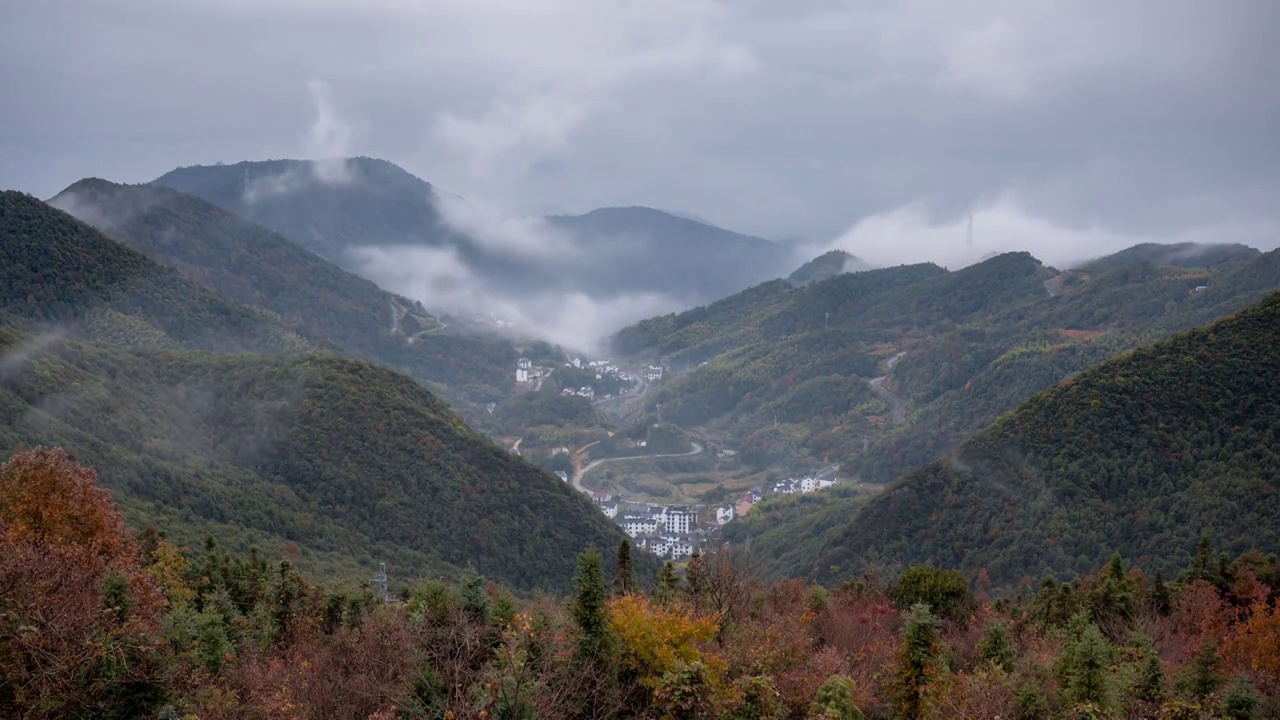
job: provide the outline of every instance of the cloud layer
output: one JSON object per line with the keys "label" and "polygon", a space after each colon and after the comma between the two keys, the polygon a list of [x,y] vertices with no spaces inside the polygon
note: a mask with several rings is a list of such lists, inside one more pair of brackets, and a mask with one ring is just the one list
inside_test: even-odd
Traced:
{"label": "cloud layer", "polygon": [[[1280,121],[1280,4],[1270,1],[1139,0],[907,0],[891,3],[821,0],[775,3],[758,0],[549,0],[533,4],[511,0],[373,0],[357,4],[329,0],[139,0],[107,6],[91,0],[49,0],[0,6],[0,67],[6,67],[6,112],[0,114],[0,184],[48,196],[84,175],[140,182],[179,165],[299,155],[321,160],[351,153],[386,157],[442,187],[519,212],[579,212],[598,206],[639,204],[684,210],[726,227],[759,235],[820,240],[869,234],[882,214],[911,227],[950,231],[973,210],[989,238],[1005,217],[1026,216],[1024,248],[1052,252],[1058,243],[1245,233],[1254,245],[1275,247],[1280,215],[1280,145],[1273,138]],[[320,164],[316,171],[340,182],[342,167]]]}

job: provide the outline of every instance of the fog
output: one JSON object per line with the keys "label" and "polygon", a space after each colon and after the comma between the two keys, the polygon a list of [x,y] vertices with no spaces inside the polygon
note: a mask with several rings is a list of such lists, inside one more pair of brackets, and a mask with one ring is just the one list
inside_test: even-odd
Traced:
{"label": "fog", "polygon": [[1175,233],[1144,234],[1119,232],[1100,225],[1066,226],[1031,214],[1016,195],[1009,193],[974,207],[970,213],[939,218],[921,201],[861,219],[832,241],[803,244],[800,254],[813,256],[830,250],[843,250],[877,267],[930,261],[953,270],[979,261],[993,254],[1027,250],[1043,263],[1062,269],[1142,243],[1239,243],[1266,250],[1280,248],[1280,231],[1271,223],[1226,223],[1190,227]]}
{"label": "fog", "polygon": [[688,305],[672,297],[656,294],[625,294],[595,299],[580,291],[550,289],[533,292],[513,292],[493,284],[475,273],[460,260],[456,249],[439,249],[416,246],[370,246],[356,250],[361,273],[387,289],[418,301],[433,312],[479,318],[491,315],[514,326],[501,329],[519,337],[534,337],[571,349],[596,354],[604,353],[603,339],[621,327],[639,320],[683,308]]}

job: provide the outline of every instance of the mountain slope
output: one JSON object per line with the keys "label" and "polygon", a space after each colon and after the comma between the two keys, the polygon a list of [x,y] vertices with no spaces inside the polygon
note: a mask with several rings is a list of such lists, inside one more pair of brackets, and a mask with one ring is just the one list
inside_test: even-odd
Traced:
{"label": "mountain slope", "polygon": [[294,560],[326,574],[359,579],[383,560],[398,577],[446,572],[471,563],[488,577],[517,588],[563,588],[573,572],[573,557],[585,546],[612,547],[622,536],[580,493],[483,439],[416,382],[376,366],[336,358],[236,356],[189,352],[143,352],[71,342],[34,343],[0,327],[0,351],[12,359],[0,381],[0,444],[8,451],[20,445],[61,445],[99,469],[103,483],[115,493],[134,524],[152,524],[193,546],[209,534],[244,552],[250,543],[273,555],[289,542],[301,551]]}
{"label": "mountain slope", "polygon": [[200,199],[155,185],[125,186],[91,178],[73,184],[50,201],[120,241],[179,271],[194,281],[231,298],[275,312],[299,330],[321,338],[347,356],[381,362],[429,384],[455,401],[488,402],[506,396],[517,353],[511,343],[495,336],[454,332],[410,300],[382,290],[371,282],[342,269],[294,243]]}
{"label": "mountain slope", "polygon": [[228,300],[182,278],[179,274],[110,239],[71,216],[21,192],[0,192],[0,287],[4,287],[0,310],[16,323],[58,326],[96,340],[159,347],[183,346],[208,349],[267,352],[315,350],[316,346],[283,325],[278,316]]}
{"label": "mountain slope", "polygon": [[787,278],[788,282],[797,285],[804,285],[814,282],[827,279],[843,273],[855,272],[872,269],[870,265],[859,258],[841,250],[831,250],[809,261],[791,273]]}
{"label": "mountain slope", "polygon": [[1041,393],[960,446],[953,455],[905,475],[848,520],[843,529],[809,565],[794,570],[830,579],[850,575],[870,556],[985,571],[995,582],[1012,583],[1050,573],[1065,577],[1099,565],[1115,550],[1148,567],[1171,571],[1191,558],[1202,532],[1214,536],[1219,545],[1238,552],[1255,545],[1266,551],[1280,550],[1280,492],[1274,482],[1280,475],[1280,293],[1220,322],[1123,355]]}
{"label": "mountain slope", "polygon": [[1143,243],[1080,265],[1077,269],[1088,272],[1101,272],[1136,263],[1147,263],[1159,266],[1195,267],[1211,267],[1232,261],[1253,259],[1260,254],[1260,250],[1241,244],[1203,244],[1184,242],[1173,244]]}
{"label": "mountain slope", "polygon": [[626,292],[661,292],[701,302],[717,299],[778,276],[790,256],[788,249],[774,242],[725,230],[700,222],[644,207],[601,208],[579,216],[551,216],[546,219],[551,227],[568,234],[580,251],[592,258],[590,274],[584,278],[587,291],[595,295],[614,287]]}
{"label": "mountain slope", "polygon": [[[644,358],[662,358],[675,372],[650,393],[651,405],[676,422],[704,426],[730,444],[765,450],[753,465],[759,469],[766,460],[812,467],[820,462],[840,462],[844,475],[879,484],[943,455],[955,445],[1039,391],[1110,357],[1247,306],[1280,286],[1280,252],[1247,253],[1209,268],[1162,266],[1133,261],[1099,273],[1056,273],[1025,253],[1007,253],[951,273],[930,264],[844,274],[794,289],[779,280],[686,313],[652,318],[617,333],[616,350]],[[855,389],[875,375],[883,375],[870,399]],[[834,362],[839,366],[834,378],[820,378]],[[859,356],[882,362],[869,369]]]}
{"label": "mountain slope", "polygon": [[389,162],[361,157],[320,165],[306,161],[280,160],[179,168],[158,178],[153,183],[191,194],[267,228],[353,272],[368,272],[367,261],[358,251],[365,246],[415,246],[447,251],[490,293],[510,298],[549,290],[582,292],[596,299],[640,293],[666,294],[689,304],[710,301],[780,274],[790,253],[781,245],[647,208],[605,208],[578,216],[553,216],[544,220],[492,217],[492,211],[444,193]]}

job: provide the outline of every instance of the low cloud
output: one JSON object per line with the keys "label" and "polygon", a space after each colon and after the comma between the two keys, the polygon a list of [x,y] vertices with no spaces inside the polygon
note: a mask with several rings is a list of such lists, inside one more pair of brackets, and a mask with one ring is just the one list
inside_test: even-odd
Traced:
{"label": "low cloud", "polygon": [[[931,262],[953,269],[970,265],[994,254],[1026,250],[1045,263],[1062,269],[1142,243],[1240,243],[1267,250],[1280,246],[1280,228],[1265,221],[1245,221],[1198,226],[1168,236],[1118,232],[1099,225],[1066,226],[1030,213],[1014,194],[1007,193],[974,208],[970,214],[940,218],[932,214],[927,203],[918,202],[860,220],[830,243],[804,245],[802,252],[811,257],[829,250],[841,249],[876,266]],[[972,246],[969,242],[970,216],[972,220]]]}
{"label": "low cloud", "polygon": [[62,341],[68,335],[62,327],[55,327],[25,338],[22,342],[0,354],[0,380],[4,380],[17,375],[25,369],[31,361]]}
{"label": "low cloud", "polygon": [[593,297],[581,291],[561,291],[551,288],[541,291],[515,291],[497,286],[476,274],[463,262],[454,248],[441,249],[418,246],[382,246],[361,248],[353,252],[362,274],[388,289],[418,301],[431,310],[466,318],[494,317],[511,324],[511,333],[525,337],[536,337],[580,351],[595,353],[603,351],[603,339],[622,327],[645,318],[673,311],[685,305],[675,298],[655,293],[622,294],[608,297]]}
{"label": "low cloud", "polygon": [[314,182],[329,185],[347,185],[359,181],[356,172],[349,160],[355,132],[353,124],[340,114],[334,101],[332,88],[329,83],[312,79],[307,84],[314,111],[314,116],[301,149],[303,157],[308,158],[304,169],[291,169],[282,173],[254,178],[245,185],[244,202],[252,204],[266,197],[291,193]]}
{"label": "low cloud", "polygon": [[511,213],[491,203],[481,200],[469,199],[446,193],[437,193],[432,201],[445,222],[453,229],[464,234],[486,249],[502,253],[509,253],[528,258],[570,257],[574,248],[571,240],[563,233],[549,226],[544,218]]}

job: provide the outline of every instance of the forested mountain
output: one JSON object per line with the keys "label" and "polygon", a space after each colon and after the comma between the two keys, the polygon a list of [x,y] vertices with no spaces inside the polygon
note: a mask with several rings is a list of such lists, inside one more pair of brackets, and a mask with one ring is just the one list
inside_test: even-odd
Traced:
{"label": "forested mountain", "polygon": [[415,302],[380,289],[374,283],[342,269],[302,247],[203,200],[158,185],[121,185],[89,178],[74,184],[49,201],[118,240],[185,274],[189,279],[235,300],[276,312],[292,328],[322,339],[343,355],[379,362],[422,381],[461,407],[498,400],[508,394],[517,353],[511,342],[488,333],[465,333],[446,327]]}
{"label": "forested mountain", "polygon": [[870,265],[859,258],[841,250],[831,250],[807,262],[789,275],[787,280],[795,285],[803,285],[822,280],[844,273],[855,272],[872,269]]}
{"label": "forested mountain", "polygon": [[1141,262],[1121,262],[1107,272],[1055,272],[1025,253],[1008,253],[951,273],[931,264],[845,274],[796,288],[778,280],[704,307],[644,321],[615,335],[615,347],[624,354],[662,359],[677,371],[650,394],[651,408],[674,422],[708,428],[751,450],[743,457],[759,468],[774,462],[808,466],[821,462],[841,462],[849,476],[882,483],[937,457],[1030,396],[1107,358],[1242,308],[1280,286],[1280,253],[1247,253],[1209,268],[1158,266]]}
{"label": "forested mountain", "polygon": [[785,246],[647,208],[605,208],[582,215],[522,220],[521,242],[542,246],[515,252],[499,226],[511,223],[488,218],[488,211],[446,194],[389,162],[361,157],[319,166],[307,161],[281,160],[179,168],[157,179],[154,183],[192,194],[274,231],[349,270],[367,271],[356,250],[366,246],[416,245],[453,251],[470,272],[495,292],[580,291],[596,299],[630,293],[659,293],[691,305],[712,300],[783,273],[791,253]]}
{"label": "forested mountain", "polygon": [[20,446],[59,445],[101,468],[102,481],[118,496],[133,524],[154,526],[193,547],[209,534],[244,553],[252,545],[271,555],[295,553],[294,561],[326,575],[360,579],[384,560],[398,576],[416,577],[427,572],[451,572],[469,564],[512,588],[560,587],[572,573],[572,555],[589,545],[612,548],[621,536],[614,526],[577,491],[486,441],[415,381],[370,364],[334,358],[138,351],[61,341],[20,352],[30,340],[6,329],[0,337],[0,353],[13,358],[0,382],[0,444],[8,451]]}
{"label": "forested mountain", "polygon": [[[1203,534],[1228,551],[1280,551],[1280,493],[1275,484],[1280,474],[1280,297],[1279,293],[1221,321],[1115,358],[1039,394],[963,444],[953,454],[903,476],[844,523],[841,532],[794,572],[828,578],[849,576],[869,558],[936,563],[979,573],[1000,584],[1083,573],[1117,550],[1148,568],[1171,572],[1191,559]],[[799,512],[782,525],[807,522]],[[780,538],[786,528],[769,527]],[[733,531],[750,532],[749,523]]]}
{"label": "forested mountain", "polygon": [[1172,244],[1143,243],[1110,255],[1095,259],[1081,265],[1077,269],[1089,272],[1101,272],[1130,264],[1147,263],[1158,266],[1197,267],[1211,267],[1234,261],[1251,259],[1262,253],[1258,250],[1242,244],[1204,244],[1184,242]]}
{"label": "forested mountain", "polygon": [[582,258],[584,286],[593,296],[615,289],[631,292],[661,292],[694,302],[709,302],[778,276],[786,266],[791,254],[789,249],[772,241],[732,232],[700,222],[644,207],[599,208],[583,215],[547,217],[550,226],[569,235]]}
{"label": "forested mountain", "polygon": [[0,311],[10,322],[30,326],[42,326],[100,341],[155,347],[188,347],[229,351],[279,352],[316,350],[317,346],[290,329],[274,314],[237,303],[184,279],[178,272],[162,266],[138,252],[117,243],[92,228],[30,196],[18,192],[0,191],[0,285],[4,290]]}
{"label": "forested mountain", "polygon": [[[173,244],[163,252],[188,273],[218,275],[217,253],[246,274],[243,293],[261,292],[266,301],[295,313],[288,325],[272,312],[249,307],[207,290],[62,212],[22,193],[0,194],[0,332],[0,444],[6,455],[21,445],[61,445],[102,467],[104,482],[117,494],[134,522],[154,525],[191,544],[210,534],[245,552],[251,544],[275,555],[286,542],[301,553],[297,561],[330,574],[358,577],[383,559],[406,575],[453,570],[469,562],[513,587],[531,588],[565,581],[572,552],[589,544],[612,546],[620,535],[582,495],[481,438],[422,386],[402,375],[357,361],[303,355],[334,348],[297,317],[315,311],[322,329],[325,311],[358,319],[361,297],[383,299],[379,290],[280,246],[283,240],[221,214],[192,214],[188,199],[160,189],[155,203],[111,205],[113,210],[141,210],[124,224],[141,246]],[[316,288],[291,291],[279,273],[306,272]],[[95,191],[126,192],[103,184]],[[257,353],[213,354],[207,350]]]}

